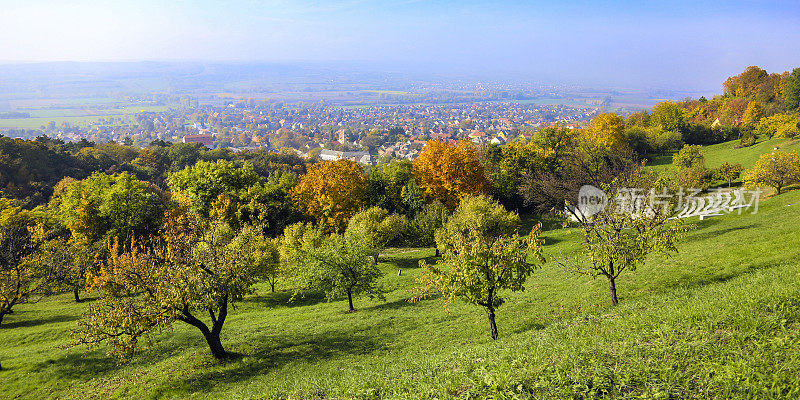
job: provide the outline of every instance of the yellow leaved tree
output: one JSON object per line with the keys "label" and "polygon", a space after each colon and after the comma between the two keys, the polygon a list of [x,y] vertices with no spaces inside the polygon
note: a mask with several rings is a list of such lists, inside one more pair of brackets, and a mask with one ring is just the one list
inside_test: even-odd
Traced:
{"label": "yellow leaved tree", "polygon": [[348,160],[322,162],[309,167],[307,174],[303,176],[293,191],[294,198],[303,212],[324,226],[326,230],[339,232],[343,231],[351,217],[362,208],[365,203],[365,196],[368,180],[367,176],[359,164]]}
{"label": "yellow leaved tree", "polygon": [[597,147],[602,153],[609,154],[617,154],[623,152],[627,147],[627,143],[624,134],[625,125],[624,120],[615,114],[611,113],[597,115],[593,120],[590,127],[587,131],[587,137],[592,145]]}
{"label": "yellow leaved tree", "polygon": [[800,153],[792,152],[788,153],[776,152],[763,154],[752,169],[745,172],[744,179],[745,185],[749,187],[767,186],[773,187],[776,191],[779,196],[783,189],[791,185],[800,183]]}

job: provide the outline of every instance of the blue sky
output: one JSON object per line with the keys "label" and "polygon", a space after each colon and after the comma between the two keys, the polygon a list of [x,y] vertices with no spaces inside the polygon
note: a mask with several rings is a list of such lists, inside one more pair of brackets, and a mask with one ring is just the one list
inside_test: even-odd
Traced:
{"label": "blue sky", "polygon": [[633,87],[667,87],[702,90],[719,87],[722,79],[753,64],[777,72],[800,66],[800,1],[656,1],[567,1],[492,1],[360,0],[324,1],[288,0],[50,0],[2,0],[0,18],[0,61],[232,60],[241,61],[357,61],[387,69],[499,76],[520,76],[536,81],[605,84]]}

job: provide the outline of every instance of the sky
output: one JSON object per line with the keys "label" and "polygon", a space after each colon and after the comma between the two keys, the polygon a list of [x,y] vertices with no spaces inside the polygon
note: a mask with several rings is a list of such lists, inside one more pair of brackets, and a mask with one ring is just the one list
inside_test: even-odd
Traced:
{"label": "sky", "polygon": [[723,79],[756,64],[774,73],[800,67],[800,2],[796,1],[596,1],[537,1],[329,0],[0,0],[0,62],[186,60],[198,61],[355,62],[386,70],[521,77],[539,82],[615,85],[626,88],[658,87],[700,90],[719,87]]}

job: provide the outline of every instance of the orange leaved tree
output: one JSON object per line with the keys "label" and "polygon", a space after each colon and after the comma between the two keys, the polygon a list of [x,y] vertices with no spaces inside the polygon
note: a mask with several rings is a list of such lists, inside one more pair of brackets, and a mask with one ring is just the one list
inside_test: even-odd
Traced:
{"label": "orange leaved tree", "polygon": [[321,162],[310,167],[293,191],[294,197],[302,211],[324,226],[327,230],[340,232],[344,230],[350,218],[364,206],[368,179],[362,168],[358,163],[347,160]]}
{"label": "orange leaved tree", "polygon": [[460,199],[468,195],[476,195],[484,193],[488,186],[483,167],[479,160],[477,150],[469,141],[461,141],[456,144],[450,144],[432,140],[427,142],[423,150],[413,164],[414,175],[417,182],[427,198],[439,200],[452,210],[459,204]]}

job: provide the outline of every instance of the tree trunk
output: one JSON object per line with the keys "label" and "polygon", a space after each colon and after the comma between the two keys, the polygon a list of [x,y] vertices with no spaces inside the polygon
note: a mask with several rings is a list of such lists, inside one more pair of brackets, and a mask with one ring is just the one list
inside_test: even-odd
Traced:
{"label": "tree trunk", "polygon": [[377,265],[379,261],[379,254],[375,254],[374,256],[373,254],[374,264]]}
{"label": "tree trunk", "polygon": [[351,290],[348,290],[347,292],[349,307],[349,311],[347,312],[354,312],[355,310],[353,305],[352,294]]}
{"label": "tree trunk", "polygon": [[2,322],[4,317],[6,313],[5,311],[0,311],[0,326],[2,326]]}
{"label": "tree trunk", "polygon": [[609,282],[609,286],[612,303],[614,306],[618,305],[618,301],[616,289],[615,284],[615,278],[613,277],[608,277]]}
{"label": "tree trunk", "polygon": [[440,251],[438,247],[436,247],[435,250],[435,257],[439,257],[440,255]]}
{"label": "tree trunk", "polygon": [[495,310],[492,304],[490,303],[487,307],[489,321],[490,325],[490,329],[491,337],[493,340],[497,340],[498,336],[498,332],[495,319]]}
{"label": "tree trunk", "polygon": [[270,281],[271,291],[273,293],[275,293],[275,283],[273,280],[271,283]]}
{"label": "tree trunk", "polygon": [[220,305],[219,315],[215,317],[213,311],[209,309],[209,313],[213,321],[212,329],[209,329],[205,323],[195,317],[190,311],[186,305],[181,311],[182,314],[179,319],[199,329],[206,340],[210,350],[215,359],[220,360],[226,359],[228,355],[221,343],[220,334],[227,315],[227,299],[224,299]]}
{"label": "tree trunk", "polygon": [[215,359],[220,360],[225,359],[228,355],[221,343],[220,336],[218,333],[210,332],[203,332],[206,340],[209,346],[211,352]]}
{"label": "tree trunk", "polygon": [[76,303],[80,303],[81,300],[79,296],[79,286],[78,288],[77,286],[73,288],[73,291],[74,299]]}

